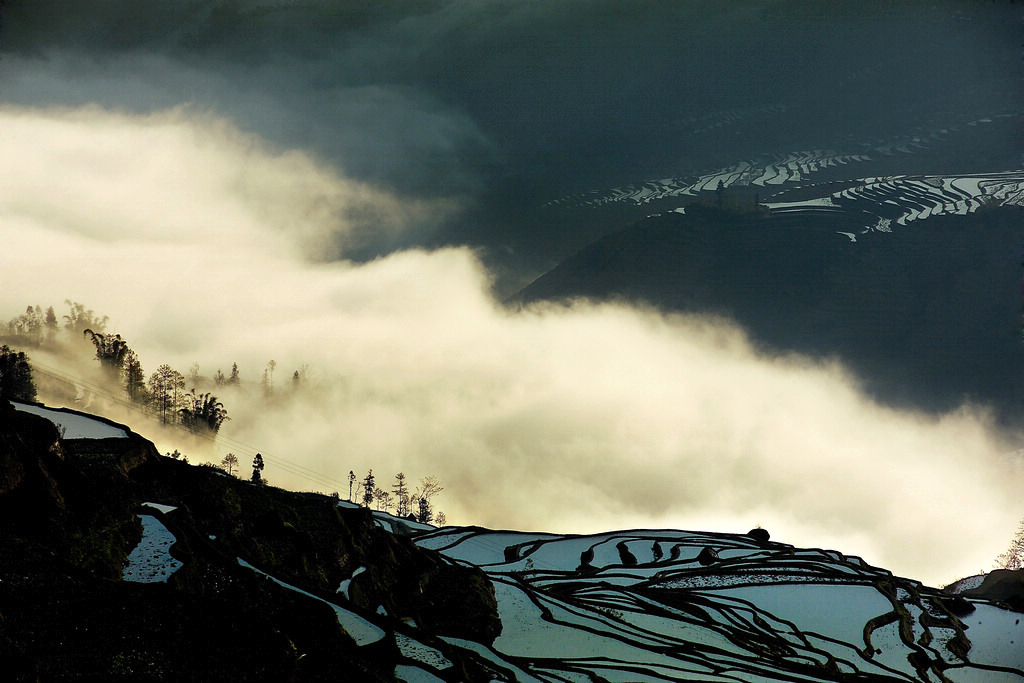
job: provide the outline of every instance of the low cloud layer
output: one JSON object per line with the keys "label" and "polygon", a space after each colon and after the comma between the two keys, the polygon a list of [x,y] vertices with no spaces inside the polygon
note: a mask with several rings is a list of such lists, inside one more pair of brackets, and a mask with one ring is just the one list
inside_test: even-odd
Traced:
{"label": "low cloud layer", "polygon": [[[92,107],[64,110],[0,108],[0,224],[6,247],[0,251],[0,317],[11,318],[30,304],[56,304],[69,297],[111,317],[109,328],[127,338],[149,372],[165,361],[183,372],[194,362],[208,375],[237,361],[251,390],[224,394],[232,420],[222,429],[222,453],[238,442],[341,482],[372,467],[382,482],[401,469],[414,478],[434,473],[448,486],[438,503],[453,522],[499,527],[583,532],[641,526],[743,531],[760,522],[781,542],[834,547],[914,577],[937,583],[987,568],[1009,539],[1020,516],[1021,466],[1000,455],[1018,446],[994,430],[983,411],[967,409],[937,418],[883,408],[867,400],[842,368],[794,357],[764,358],[727,322],[586,302],[508,311],[491,298],[488,272],[469,248],[399,251],[364,264],[311,258],[323,239],[344,246],[367,231],[392,231],[408,223],[438,221],[458,206],[414,201],[345,177],[343,172],[301,151],[276,148],[225,121],[181,109],[136,116]],[[309,380],[267,404],[254,386],[269,359],[277,360],[279,386],[305,364]],[[277,485],[310,489],[310,482],[270,463],[265,474]]]}

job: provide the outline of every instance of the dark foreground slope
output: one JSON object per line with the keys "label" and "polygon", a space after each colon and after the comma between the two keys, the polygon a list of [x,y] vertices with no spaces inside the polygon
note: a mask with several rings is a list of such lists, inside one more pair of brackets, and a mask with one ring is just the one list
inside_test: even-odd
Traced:
{"label": "dark foreground slope", "polygon": [[[128,438],[61,439],[54,422],[13,409],[4,400],[0,412],[0,679],[25,681],[256,680],[391,680],[403,659],[401,644],[437,642],[440,636],[469,637],[486,644],[500,632],[490,582],[477,570],[458,566],[376,526],[368,511],[340,507],[335,499],[321,495],[292,493],[231,478],[212,468],[196,467],[158,455],[151,443],[129,432]],[[161,526],[173,540],[169,556],[146,566],[129,560],[129,554]],[[458,680],[490,680],[479,665],[453,652],[447,657]],[[337,590],[344,579],[351,579],[343,599]]]}
{"label": "dark foreground slope", "polygon": [[798,548],[772,540],[763,528],[737,534],[671,530],[625,531],[579,536],[432,527],[355,507],[323,495],[291,493],[234,479],[210,467],[197,467],[159,456],[150,443],[118,425],[73,413],[78,438],[60,438],[70,413],[37,408],[42,417],[0,405],[0,681],[310,681],[503,682],[699,681],[722,683],[777,681],[1024,682],[1024,620],[1020,571],[974,578],[960,590],[939,591],[834,551]]}
{"label": "dark foreground slope", "polygon": [[639,300],[669,311],[718,314],[738,321],[767,352],[795,351],[823,357],[838,357],[860,376],[869,391],[885,401],[943,411],[970,399],[995,406],[1005,418],[1022,416],[1024,347],[1021,343],[1021,250],[1024,243],[1024,209],[1017,206],[984,208],[967,215],[938,215],[881,231],[864,229],[866,213],[825,208],[805,211],[729,211],[706,205],[690,205],[684,214],[669,212],[649,218],[594,243],[532,283],[515,298],[522,302],[578,298]]}

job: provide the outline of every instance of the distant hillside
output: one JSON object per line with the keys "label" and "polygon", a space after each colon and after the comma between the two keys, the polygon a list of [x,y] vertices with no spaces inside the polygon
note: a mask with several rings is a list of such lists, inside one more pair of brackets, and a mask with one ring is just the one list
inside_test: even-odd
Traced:
{"label": "distant hillside", "polygon": [[1005,418],[1024,416],[1024,345],[1021,341],[1021,260],[1024,241],[1024,207],[987,205],[967,215],[949,213],[890,227],[886,218],[881,230],[867,229],[882,219],[857,207],[848,210],[811,205],[805,210],[774,210],[770,216],[721,210],[712,204],[654,216],[609,235],[571,257],[521,291],[513,302],[579,298],[640,300],[666,310],[729,316],[743,326],[768,353],[795,351],[821,357],[837,357],[858,373],[870,392],[888,402],[937,410],[950,409],[966,399],[995,405]]}
{"label": "distant hillside", "polygon": [[1024,681],[1024,613],[1022,572],[993,572],[945,593],[834,551],[798,548],[774,541],[764,528],[738,534],[665,530],[565,536],[422,525],[319,494],[294,493],[237,479],[209,466],[195,466],[157,454],[151,443],[122,426],[85,414],[3,401],[0,405],[0,669],[4,681],[546,681],[956,681]]}

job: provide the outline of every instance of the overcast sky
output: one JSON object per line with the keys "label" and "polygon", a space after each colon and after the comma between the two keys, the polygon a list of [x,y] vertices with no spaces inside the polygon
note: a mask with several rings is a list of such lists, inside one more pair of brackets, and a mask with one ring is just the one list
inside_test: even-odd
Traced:
{"label": "overcast sky", "polygon": [[[960,39],[963,58],[942,68],[956,84],[1001,82],[1004,54],[990,45],[1000,29],[983,17],[957,21],[880,2],[871,10],[805,17],[788,2],[712,3],[385,3],[370,9],[333,3],[109,2],[15,2],[6,13],[0,47],[0,317],[10,319],[28,304],[55,305],[70,297],[105,315],[139,354],[147,373],[166,361],[183,372],[196,361],[207,375],[236,363],[253,383],[271,358],[285,374],[308,365],[309,388],[268,409],[255,395],[224,396],[231,416],[223,435],[342,481],[350,470],[437,476],[448,485],[439,503],[452,521],[498,527],[584,532],[642,526],[743,532],[760,522],[782,542],[833,547],[916,578],[942,583],[989,567],[1022,518],[1020,465],[1002,455],[1021,443],[993,428],[982,407],[931,417],[872,404],[842,367],[760,355],[726,322],[611,305],[582,304],[508,312],[491,291],[497,268],[527,271],[575,244],[572,238],[545,235],[524,203],[541,201],[544,183],[600,182],[641,170],[630,148],[653,167],[701,165],[751,143],[747,132],[719,146],[677,134],[709,110],[757,113],[775,102],[817,114],[832,106],[868,107],[850,92],[885,95],[914,82],[918,100],[956,105],[958,98],[936,87],[931,39],[945,30]],[[775,123],[765,149],[790,142],[791,126]],[[914,19],[929,39],[893,45]],[[268,465],[267,477],[282,486],[311,486]],[[906,63],[898,78],[881,67],[899,52]],[[1004,106],[999,89],[988,88],[980,105]],[[843,129],[836,118],[811,133]],[[495,253],[532,253],[501,261]]]}

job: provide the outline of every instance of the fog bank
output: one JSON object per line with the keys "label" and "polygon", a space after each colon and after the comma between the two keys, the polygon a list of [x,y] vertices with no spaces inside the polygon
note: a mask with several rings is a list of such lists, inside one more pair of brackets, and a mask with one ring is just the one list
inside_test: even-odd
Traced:
{"label": "fog bank", "polygon": [[[94,107],[59,109],[2,107],[0,116],[0,218],[6,247],[0,253],[0,317],[9,319],[29,304],[56,305],[68,297],[111,317],[108,328],[127,339],[149,373],[164,362],[184,373],[195,362],[207,376],[238,362],[248,389],[223,395],[231,417],[221,435],[341,481],[372,467],[383,485],[400,469],[415,478],[434,473],[447,485],[440,506],[455,523],[580,532],[639,526],[744,531],[760,522],[784,543],[833,547],[927,582],[945,582],[988,567],[1010,538],[1020,516],[1021,465],[999,455],[1019,446],[996,431],[980,407],[935,417],[887,409],[868,401],[841,367],[794,357],[763,357],[728,321],[676,316],[614,304],[545,305],[507,311],[490,294],[488,271],[469,247],[401,250],[362,264],[343,259],[347,244],[359,244],[363,234],[431,223],[460,210],[456,203],[412,199],[346,176],[344,171],[304,151],[277,147],[218,118],[180,108],[141,116]],[[270,358],[278,362],[278,390],[268,403],[256,388],[260,374]],[[310,489],[310,482],[269,464],[265,474],[276,485]],[[292,370],[308,365],[308,380],[296,391],[284,389]],[[337,246],[341,260],[327,262],[315,257],[324,240]]]}

